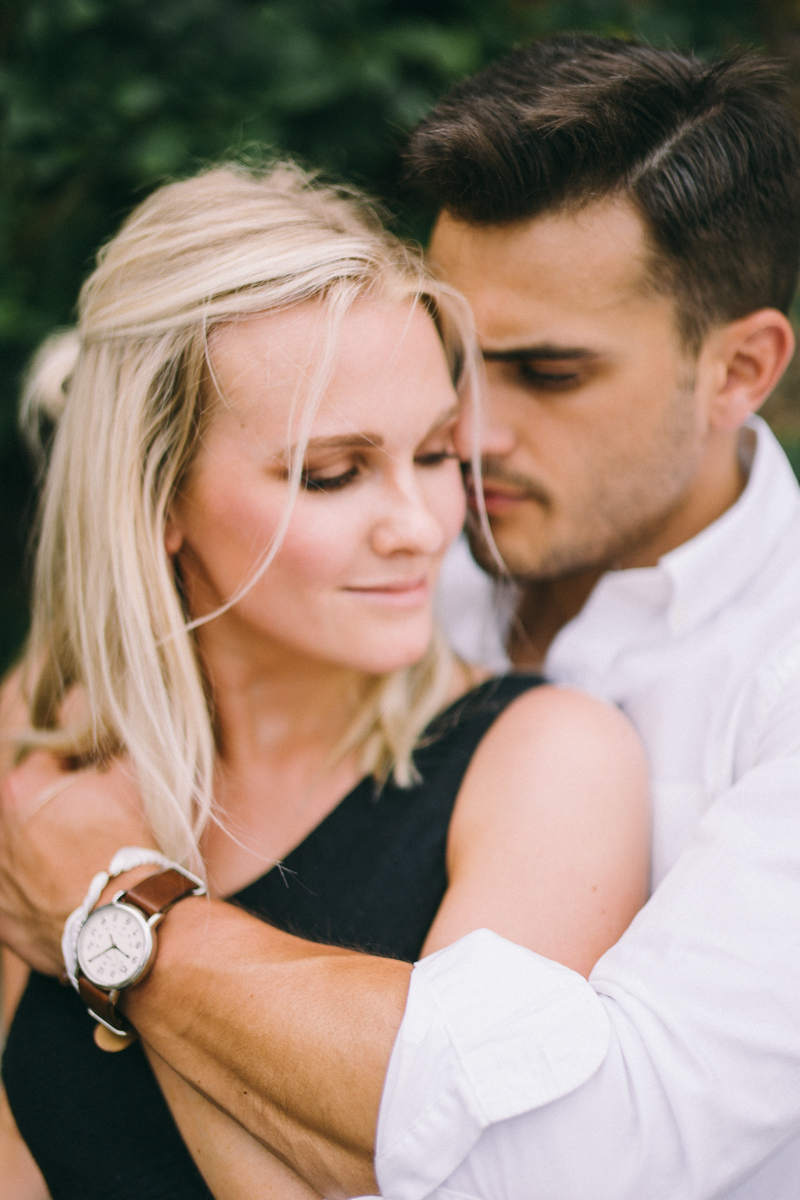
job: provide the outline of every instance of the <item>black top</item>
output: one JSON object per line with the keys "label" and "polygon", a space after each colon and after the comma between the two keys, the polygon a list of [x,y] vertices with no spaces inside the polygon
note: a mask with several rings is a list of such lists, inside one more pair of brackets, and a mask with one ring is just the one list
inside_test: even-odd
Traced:
{"label": "black top", "polygon": [[[492,680],[465,695],[430,724],[414,757],[422,781],[405,790],[388,783],[377,793],[373,779],[364,778],[279,866],[236,894],[232,901],[275,926],[307,938],[409,961],[417,959],[447,886],[445,855],[448,826],[462,778],[480,740],[502,710],[525,691],[543,681],[535,675],[512,675]],[[118,1053],[104,1053],[93,1042],[94,1023],[76,993],[53,979],[33,972],[9,1032],[3,1062],[3,1079],[17,1124],[44,1176],[54,1200],[210,1200],[211,1195],[184,1144],[138,1042]]]}

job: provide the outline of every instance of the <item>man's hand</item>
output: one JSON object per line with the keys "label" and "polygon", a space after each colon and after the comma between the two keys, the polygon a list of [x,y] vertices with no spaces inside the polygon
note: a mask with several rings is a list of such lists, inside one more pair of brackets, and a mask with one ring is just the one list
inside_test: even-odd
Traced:
{"label": "man's hand", "polygon": [[[392,1047],[403,1014],[411,969],[408,964],[304,942],[220,901],[192,897],[175,906],[159,930],[159,954],[144,983],[124,994],[124,1010],[146,1044],[178,1075],[284,1163],[321,1196],[340,1197],[374,1193],[373,1146],[382,1087]],[[0,794],[0,939],[37,970],[57,975],[63,968],[60,943],[64,920],[83,898],[93,875],[107,867],[116,850],[125,845],[153,846],[129,771],[119,762],[104,771],[65,772],[49,755],[37,753],[9,775]],[[171,1096],[177,1121],[197,1139],[197,1113]]]}
{"label": "man's hand", "polygon": [[105,770],[67,771],[49,754],[37,752],[9,774],[0,790],[0,939],[37,971],[58,975],[63,969],[60,942],[65,919],[82,900],[93,876],[106,868],[116,851],[124,845],[153,846],[153,840],[143,817],[137,790],[127,764],[117,761]]}

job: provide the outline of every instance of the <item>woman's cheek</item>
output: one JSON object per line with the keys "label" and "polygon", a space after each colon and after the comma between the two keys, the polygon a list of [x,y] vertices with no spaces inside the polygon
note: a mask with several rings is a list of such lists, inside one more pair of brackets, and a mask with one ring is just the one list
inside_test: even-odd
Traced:
{"label": "woman's cheek", "polygon": [[297,571],[321,582],[327,579],[338,580],[365,540],[361,532],[364,515],[362,506],[342,502],[344,497],[309,496],[304,494],[298,500],[278,557],[292,563]]}
{"label": "woman's cheek", "polygon": [[459,462],[447,460],[446,468],[441,470],[440,477],[429,491],[428,502],[430,509],[438,518],[441,523],[447,545],[454,541],[462,530],[466,517],[467,508],[465,491]]}

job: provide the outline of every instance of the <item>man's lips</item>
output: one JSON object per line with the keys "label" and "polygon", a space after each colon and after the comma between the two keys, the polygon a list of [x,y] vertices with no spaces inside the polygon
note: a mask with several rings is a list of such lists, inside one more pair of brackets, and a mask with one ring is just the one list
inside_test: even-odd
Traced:
{"label": "man's lips", "polygon": [[[534,499],[529,493],[524,491],[504,488],[490,484],[483,484],[483,494],[486,511],[488,515],[501,515],[512,510],[522,503]],[[468,503],[471,510],[477,512],[478,508],[477,498],[474,490],[471,486],[468,490]]]}

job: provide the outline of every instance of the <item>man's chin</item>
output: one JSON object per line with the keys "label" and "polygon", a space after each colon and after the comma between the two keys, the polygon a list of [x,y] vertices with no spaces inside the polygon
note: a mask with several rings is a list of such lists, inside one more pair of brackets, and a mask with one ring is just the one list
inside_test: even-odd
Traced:
{"label": "man's chin", "polygon": [[504,547],[502,538],[495,541],[494,546],[489,545],[484,534],[477,521],[469,519],[465,529],[471,554],[478,566],[487,574],[494,579],[522,576],[527,578],[531,572],[529,562],[521,563],[518,555],[511,546]]}
{"label": "man's chin", "polygon": [[[540,546],[538,555],[533,555],[531,545],[520,545],[519,540],[510,536],[508,530],[492,530],[496,534],[495,547],[489,546],[477,520],[468,520],[465,530],[471,554],[479,567],[493,579],[510,579],[521,586],[588,574],[597,574],[609,569],[608,556],[585,547],[569,553],[562,548]],[[498,555],[505,566],[503,570],[497,560]]]}

